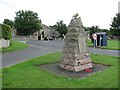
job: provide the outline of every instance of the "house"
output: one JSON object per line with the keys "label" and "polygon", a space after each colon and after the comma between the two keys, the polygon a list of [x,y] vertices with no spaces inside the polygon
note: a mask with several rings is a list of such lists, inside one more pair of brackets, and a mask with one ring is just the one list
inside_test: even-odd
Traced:
{"label": "house", "polygon": [[58,38],[60,34],[56,31],[50,27],[46,26],[48,25],[42,24],[42,29],[40,29],[40,31],[38,33],[38,40],[54,40],[58,39]]}
{"label": "house", "polygon": [[38,31],[30,35],[24,36],[18,36],[17,33],[16,29],[13,29],[12,36],[13,34],[13,37],[24,39],[33,40],[54,40],[58,39],[58,38],[60,34],[56,31],[50,27],[46,26],[48,25],[42,24],[42,29],[41,29]]}

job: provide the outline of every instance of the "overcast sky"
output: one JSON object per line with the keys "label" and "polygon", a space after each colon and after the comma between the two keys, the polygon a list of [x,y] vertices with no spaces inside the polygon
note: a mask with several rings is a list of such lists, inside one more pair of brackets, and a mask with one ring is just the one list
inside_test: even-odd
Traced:
{"label": "overcast sky", "polygon": [[106,29],[110,28],[110,26],[112,19],[118,11],[118,4],[119,0],[0,0],[0,23],[2,23],[5,18],[7,18],[13,20],[14,20],[15,15],[15,11],[16,12],[20,10],[30,10],[35,12],[38,13],[39,17],[42,21],[43,24],[50,25],[54,25],[57,21],[61,20],[65,21],[63,22],[68,25],[69,24],[72,17],[75,13],[79,13],[79,15],[81,18],[84,26],[88,26],[97,25],[101,28]]}

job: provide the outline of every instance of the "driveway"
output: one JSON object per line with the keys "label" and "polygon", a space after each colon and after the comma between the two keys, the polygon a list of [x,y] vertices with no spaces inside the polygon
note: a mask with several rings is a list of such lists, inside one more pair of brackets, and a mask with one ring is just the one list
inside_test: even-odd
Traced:
{"label": "driveway", "polygon": [[[55,52],[61,52],[62,50],[62,48],[64,43],[65,42],[61,41],[55,40],[57,41],[30,41],[26,42],[29,44],[29,47],[25,49],[15,51],[4,53],[2,55],[2,67],[6,67],[22,62],[38,56],[40,56],[48,53]],[[101,54],[113,56],[118,56],[118,51],[116,50],[108,50],[100,49],[96,49],[96,54]],[[94,48],[89,48],[89,50],[92,54],[94,52],[93,49]]]}

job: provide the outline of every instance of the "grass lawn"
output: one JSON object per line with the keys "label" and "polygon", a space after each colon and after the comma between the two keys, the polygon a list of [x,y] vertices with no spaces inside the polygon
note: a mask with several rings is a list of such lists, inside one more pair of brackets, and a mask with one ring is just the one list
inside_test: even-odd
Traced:
{"label": "grass lawn", "polygon": [[87,45],[88,47],[92,47],[93,45],[92,41],[91,40],[87,40]]}
{"label": "grass lawn", "polygon": [[3,88],[118,88],[118,57],[108,56],[103,55],[99,55],[95,56],[91,55],[92,60],[97,63],[107,64],[112,66],[107,68],[103,71],[95,74],[91,76],[84,78],[73,78],[65,77],[48,72],[43,70],[36,66],[34,65],[43,64],[44,64],[56,62],[60,61],[61,55],[61,53],[52,53],[45,55],[35,58],[32,59],[28,61],[20,63],[16,65],[15,65],[5,68],[2,69],[3,75],[2,74],[3,82]]}
{"label": "grass lawn", "polygon": [[0,49],[0,52],[4,52],[13,51],[25,48],[28,46],[26,43],[19,42],[11,40],[10,43],[11,41],[10,46],[11,47],[5,48]]}
{"label": "grass lawn", "polygon": [[2,90],[2,69],[0,69],[0,90]]}
{"label": "grass lawn", "polygon": [[[116,40],[108,40],[108,46],[104,46],[100,48],[105,49],[117,50],[120,50],[120,47],[117,45],[120,45],[120,41]],[[88,39],[87,43],[89,47],[92,47],[93,45],[90,39],[89,41]]]}

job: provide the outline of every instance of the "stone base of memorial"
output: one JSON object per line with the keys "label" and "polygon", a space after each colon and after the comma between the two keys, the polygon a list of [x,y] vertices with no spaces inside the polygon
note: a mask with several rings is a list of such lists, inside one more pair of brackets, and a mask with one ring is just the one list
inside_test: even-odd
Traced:
{"label": "stone base of memorial", "polygon": [[76,72],[84,70],[88,68],[92,68],[92,64],[90,60],[88,59],[81,59],[79,60],[74,60],[74,62],[73,62],[70,60],[65,60],[59,64],[59,67],[63,69],[65,69],[69,71],[75,71]]}
{"label": "stone base of memorial", "polygon": [[[65,69],[69,71],[75,71],[76,72],[84,70],[88,68],[92,68],[92,65],[91,60],[88,53],[84,54],[86,53],[79,55],[80,54],[76,55],[75,56],[77,57],[73,57],[74,56],[70,55],[69,58],[71,57],[73,58],[73,60],[69,59],[65,59],[65,55],[63,55],[64,59],[62,61],[59,65],[60,68]],[[75,58],[76,58],[76,59],[75,60]]]}

